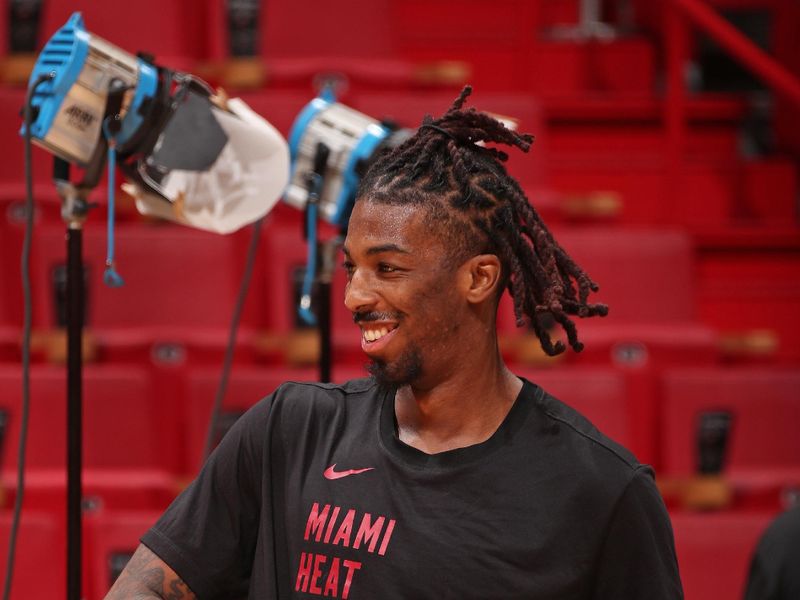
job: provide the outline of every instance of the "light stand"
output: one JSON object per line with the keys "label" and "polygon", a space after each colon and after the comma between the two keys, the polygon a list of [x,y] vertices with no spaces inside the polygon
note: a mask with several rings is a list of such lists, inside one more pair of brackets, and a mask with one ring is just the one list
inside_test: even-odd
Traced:
{"label": "light stand", "polygon": [[319,377],[321,382],[332,382],[332,322],[331,299],[332,280],[335,272],[337,252],[342,242],[341,236],[335,238],[318,243],[318,253],[321,258],[315,278],[316,286],[316,311],[320,336]]}
{"label": "light stand", "polygon": [[80,600],[82,583],[82,434],[83,430],[82,377],[82,339],[85,307],[82,242],[83,225],[90,207],[86,199],[92,188],[83,184],[75,185],[69,182],[69,163],[56,157],[54,161],[54,179],[57,190],[62,200],[62,217],[66,225],[67,276],[66,282],[67,352],[67,600]]}
{"label": "light stand", "polygon": [[[319,202],[322,192],[327,162],[330,155],[330,149],[326,144],[319,142],[316,147],[313,164],[313,170],[306,175],[307,197],[304,216],[303,233],[308,243],[309,253],[300,306],[300,315],[308,323],[318,326],[320,342],[318,365],[320,382],[332,382],[331,284],[335,267],[336,254],[341,241],[340,237],[321,242],[317,234],[318,228]],[[314,300],[312,311],[312,296]]]}

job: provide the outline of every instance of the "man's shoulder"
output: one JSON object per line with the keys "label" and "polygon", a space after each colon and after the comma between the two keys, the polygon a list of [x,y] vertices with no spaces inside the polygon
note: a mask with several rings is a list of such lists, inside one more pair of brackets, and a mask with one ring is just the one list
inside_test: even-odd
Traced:
{"label": "man's shoulder", "polygon": [[624,478],[632,476],[642,465],[630,450],[606,435],[581,413],[577,410],[540,387],[532,384],[536,391],[534,395],[537,409],[545,429],[558,434],[562,442],[562,451],[567,448],[574,466],[584,464],[587,468],[595,470],[602,469],[604,473],[615,472]]}
{"label": "man's shoulder", "polygon": [[295,414],[316,413],[328,414],[342,410],[352,406],[364,406],[378,397],[381,390],[373,378],[361,378],[339,383],[306,382],[288,381],[280,385],[271,396],[271,410]]}
{"label": "man's shoulder", "polygon": [[352,396],[377,393],[378,389],[377,384],[373,378],[366,377],[364,378],[354,379],[341,383],[304,382],[296,381],[287,381],[280,385],[275,392],[275,397],[284,400],[316,400],[326,398],[337,399],[345,399]]}

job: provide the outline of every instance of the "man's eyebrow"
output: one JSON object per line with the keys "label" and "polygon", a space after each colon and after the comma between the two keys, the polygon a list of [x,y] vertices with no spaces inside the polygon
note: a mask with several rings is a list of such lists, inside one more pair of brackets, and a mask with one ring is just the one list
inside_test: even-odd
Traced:
{"label": "man's eyebrow", "polygon": [[[388,243],[370,247],[366,251],[367,256],[389,252],[394,252],[404,254],[411,254],[411,252],[394,243]],[[348,258],[350,258],[350,253],[347,247],[343,245],[342,250],[344,255]]]}
{"label": "man's eyebrow", "polygon": [[404,254],[411,254],[411,252],[397,245],[392,243],[373,246],[367,249],[366,254],[369,256],[388,252],[392,252]]}

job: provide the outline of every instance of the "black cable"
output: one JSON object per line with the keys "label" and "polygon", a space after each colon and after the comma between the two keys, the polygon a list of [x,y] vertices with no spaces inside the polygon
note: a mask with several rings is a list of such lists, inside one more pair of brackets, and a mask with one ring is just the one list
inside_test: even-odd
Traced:
{"label": "black cable", "polygon": [[30,273],[30,254],[34,215],[31,145],[32,98],[39,85],[53,78],[53,73],[41,74],[28,89],[23,110],[25,127],[24,144],[24,166],[26,193],[25,216],[25,229],[21,261],[21,270],[24,304],[22,351],[22,406],[18,447],[17,470],[17,488],[9,540],[9,544],[3,593],[3,600],[8,600],[10,596],[15,558],[16,544],[24,495],[24,474],[30,403],[30,347],[32,312]]}
{"label": "black cable", "polygon": [[262,217],[253,224],[251,238],[242,279],[231,322],[228,340],[221,374],[210,418],[202,456],[203,463],[207,459],[213,449],[214,439],[218,425],[223,401],[226,391],[231,370],[238,328],[244,304],[251,280],[262,227],[265,217]]}

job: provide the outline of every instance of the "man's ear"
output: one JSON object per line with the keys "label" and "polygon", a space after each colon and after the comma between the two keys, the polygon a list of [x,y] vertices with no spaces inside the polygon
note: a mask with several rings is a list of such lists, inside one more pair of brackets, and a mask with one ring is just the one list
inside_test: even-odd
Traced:
{"label": "man's ear", "polygon": [[496,297],[497,289],[500,284],[502,268],[499,258],[493,254],[481,254],[471,258],[462,265],[463,280],[465,285],[465,292],[467,301],[474,304],[482,303],[488,299]]}

